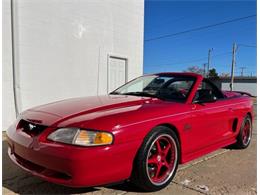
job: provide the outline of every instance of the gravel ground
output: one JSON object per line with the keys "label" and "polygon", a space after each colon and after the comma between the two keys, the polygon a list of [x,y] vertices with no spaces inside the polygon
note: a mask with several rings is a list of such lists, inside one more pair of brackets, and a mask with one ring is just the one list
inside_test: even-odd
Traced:
{"label": "gravel ground", "polygon": [[181,166],[174,179],[168,187],[158,192],[150,193],[142,193],[137,191],[137,189],[125,184],[107,187],[87,188],[82,188],[78,189],[66,187],[46,182],[30,175],[14,165],[7,156],[7,144],[3,133],[3,194],[78,194],[99,195],[103,194],[116,195],[121,195],[125,194],[129,195],[144,194],[151,194],[155,195],[164,194],[184,194],[188,195],[197,194],[234,194],[238,195],[243,194],[256,194],[256,128],[256,118],[255,116],[253,135],[251,144],[246,150],[239,150],[221,149],[201,158]]}

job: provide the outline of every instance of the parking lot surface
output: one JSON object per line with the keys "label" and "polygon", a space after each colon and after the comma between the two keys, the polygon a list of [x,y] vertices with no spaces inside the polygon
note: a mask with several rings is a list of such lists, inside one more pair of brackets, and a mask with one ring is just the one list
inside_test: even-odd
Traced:
{"label": "parking lot surface", "polygon": [[4,133],[3,135],[3,183],[3,194],[76,194],[99,195],[118,195],[155,194],[183,194],[187,195],[198,194],[233,194],[240,195],[244,194],[248,195],[252,194],[256,194],[256,146],[257,138],[256,115],[253,124],[253,135],[251,144],[246,150],[225,149],[227,148],[220,149],[208,155],[183,165],[179,167],[179,169],[171,184],[166,188],[160,191],[152,193],[143,193],[128,184],[121,184],[113,186],[89,188],[82,188],[78,189],[66,187],[46,182],[28,174],[13,164],[10,160],[7,154],[7,145]]}

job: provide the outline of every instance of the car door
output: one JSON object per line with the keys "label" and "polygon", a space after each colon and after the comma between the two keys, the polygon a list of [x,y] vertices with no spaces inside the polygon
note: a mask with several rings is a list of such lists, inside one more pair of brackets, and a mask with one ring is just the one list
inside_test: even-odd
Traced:
{"label": "car door", "polygon": [[[192,131],[190,132],[190,136],[194,141],[191,142],[190,148],[190,152],[193,152],[202,149],[206,147],[217,143],[224,139],[224,137],[228,131],[228,123],[230,110],[229,109],[228,104],[225,100],[224,96],[221,91],[218,90],[211,82],[206,79],[204,79],[198,89],[193,100],[193,102],[190,106],[190,121],[189,121]],[[203,90],[206,91],[211,91],[212,99],[211,101],[198,101],[200,94]]]}

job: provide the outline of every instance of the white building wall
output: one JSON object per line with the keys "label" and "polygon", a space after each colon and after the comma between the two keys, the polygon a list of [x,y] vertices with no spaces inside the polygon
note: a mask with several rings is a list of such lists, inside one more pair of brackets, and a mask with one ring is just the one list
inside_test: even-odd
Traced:
{"label": "white building wall", "polygon": [[[108,55],[123,57],[127,58],[127,81],[141,75],[143,70],[143,34],[144,0],[35,0],[13,0],[14,4],[14,26],[15,66],[17,82],[16,87],[19,112],[34,106],[62,99],[81,96],[88,96],[107,93],[108,84]],[[4,0],[3,9],[3,103],[3,130],[5,130],[15,118],[14,101],[13,101],[11,48],[10,13],[10,0]]]}
{"label": "white building wall", "polygon": [[[254,96],[257,96],[257,83],[233,83],[233,90],[236,91],[240,91],[247,92]],[[230,90],[230,83],[222,83],[221,89],[224,90]]]}
{"label": "white building wall", "polygon": [[10,9],[10,3],[6,0],[4,0],[2,6],[3,4],[2,23],[2,65],[3,63],[2,70],[2,95],[2,102],[3,108],[2,106],[3,111],[2,116],[3,126],[3,130],[5,130],[7,126],[8,125],[12,123],[15,118],[14,93],[13,95],[13,81],[12,72],[13,74],[12,67],[12,57],[11,36],[11,30]]}

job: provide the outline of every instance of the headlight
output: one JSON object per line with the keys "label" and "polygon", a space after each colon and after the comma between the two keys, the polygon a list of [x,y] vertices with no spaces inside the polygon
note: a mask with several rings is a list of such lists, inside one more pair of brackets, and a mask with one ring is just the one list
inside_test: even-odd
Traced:
{"label": "headlight", "polygon": [[50,134],[47,138],[48,139],[57,142],[65,143],[75,145],[88,146],[92,146],[107,145],[112,144],[113,140],[113,136],[111,133],[99,131],[86,130],[75,128],[60,128]]}

